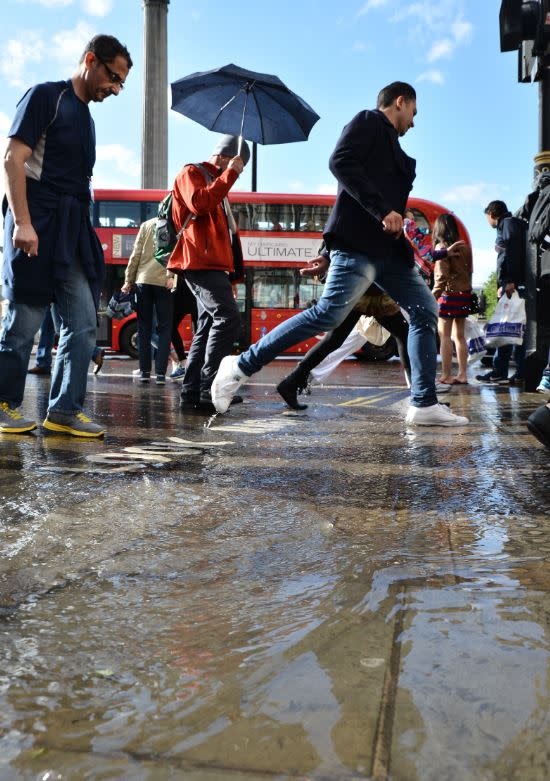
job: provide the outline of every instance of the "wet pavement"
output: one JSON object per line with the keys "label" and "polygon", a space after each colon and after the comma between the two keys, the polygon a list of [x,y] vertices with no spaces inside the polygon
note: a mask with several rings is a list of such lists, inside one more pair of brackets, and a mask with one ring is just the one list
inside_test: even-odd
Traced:
{"label": "wet pavement", "polygon": [[[60,435],[0,436],[0,527],[3,542],[0,581],[0,779],[171,781],[221,781],[394,779],[400,781],[542,781],[550,777],[550,503],[550,455],[528,433],[523,422],[542,398],[515,388],[464,386],[447,395],[455,411],[471,417],[471,426],[456,430],[406,429],[403,419],[407,396],[398,364],[345,363],[331,379],[331,387],[315,388],[306,413],[286,412],[273,386],[295,363],[279,360],[254,377],[243,403],[205,429],[205,416],[179,415],[176,384],[141,386],[130,378],[134,362],[111,359],[97,378],[90,377],[88,412],[108,426],[106,441],[82,441]],[[45,416],[45,378],[30,377],[23,412]]]}

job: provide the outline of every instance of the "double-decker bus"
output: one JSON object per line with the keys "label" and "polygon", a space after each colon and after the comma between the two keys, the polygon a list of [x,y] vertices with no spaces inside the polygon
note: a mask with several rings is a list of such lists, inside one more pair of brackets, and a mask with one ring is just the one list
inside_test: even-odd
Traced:
{"label": "double-decker bus", "polygon": [[[323,229],[335,200],[335,195],[317,195],[234,192],[229,197],[242,242],[245,272],[245,281],[235,287],[242,318],[242,329],[237,347],[243,349],[255,342],[281,322],[320,298],[322,286],[320,282],[300,276],[299,269],[318,254]],[[113,190],[97,189],[94,194],[92,219],[105,253],[107,272],[100,311],[99,343],[137,357],[137,326],[135,314],[121,321],[111,321],[103,313],[111,295],[122,286],[126,267],[140,223],[156,215],[158,204],[167,192],[160,190]],[[437,216],[448,211],[442,205],[412,197],[408,203],[419,226],[430,231]],[[187,350],[192,338],[191,320],[187,316],[182,323],[181,332]],[[293,347],[288,353],[303,354],[316,342],[314,337]],[[366,357],[386,357],[392,346],[383,351],[371,350]],[[457,220],[462,238],[469,242],[468,234],[463,224]]]}

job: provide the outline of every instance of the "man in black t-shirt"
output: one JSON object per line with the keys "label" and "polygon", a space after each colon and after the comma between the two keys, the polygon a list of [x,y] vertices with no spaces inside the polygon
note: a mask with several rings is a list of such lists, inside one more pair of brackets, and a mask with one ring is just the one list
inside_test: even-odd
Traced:
{"label": "man in black t-shirt", "polygon": [[95,345],[96,315],[104,272],[103,252],[89,217],[90,181],[95,161],[95,131],[88,105],[120,93],[132,64],[128,51],[115,37],[98,34],[88,43],[71,80],[39,84],[30,89],[19,102],[10,131],[4,162],[6,185],[4,252],[2,271],[3,294],[8,303],[0,338],[0,433],[23,433],[36,429],[36,422],[23,417],[17,410],[23,400],[28,363],[35,335],[50,304],[54,301],[61,320],[59,345],[52,378],[47,416],[43,424],[45,429],[85,437],[103,436],[104,428],[92,422],[83,412],[89,362]]}

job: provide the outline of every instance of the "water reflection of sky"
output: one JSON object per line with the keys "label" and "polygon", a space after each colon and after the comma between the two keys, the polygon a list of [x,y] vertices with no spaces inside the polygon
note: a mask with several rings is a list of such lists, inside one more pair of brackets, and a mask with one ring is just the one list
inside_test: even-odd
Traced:
{"label": "water reflection of sky", "polygon": [[407,590],[403,606],[406,613],[400,686],[408,690],[420,718],[420,730],[409,730],[395,736],[424,781],[440,781],[443,761],[446,781],[475,781],[488,777],[482,774],[481,767],[488,768],[529,724],[534,711],[543,704],[548,711],[546,679],[548,671],[548,645],[544,627],[535,620],[519,581],[506,572],[512,563],[505,547],[510,537],[506,526],[500,522],[491,522],[479,526],[460,559],[460,583],[438,587],[416,583],[415,587]]}

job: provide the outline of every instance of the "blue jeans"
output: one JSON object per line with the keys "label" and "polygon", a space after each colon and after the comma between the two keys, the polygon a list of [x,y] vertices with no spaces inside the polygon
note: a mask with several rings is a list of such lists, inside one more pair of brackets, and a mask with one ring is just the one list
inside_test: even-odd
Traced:
{"label": "blue jeans", "polygon": [[[72,414],[82,410],[86,391],[88,366],[95,345],[96,329],[96,311],[89,284],[79,264],[70,267],[67,281],[57,284],[55,291],[56,309],[61,321],[60,338],[51,383],[48,411]],[[5,401],[13,408],[20,406],[23,400],[28,365],[35,335],[42,323],[49,305],[32,305],[9,302],[0,333],[0,401]]]}
{"label": "blue jeans", "polygon": [[239,358],[238,367],[248,376],[258,371],[282,352],[296,344],[322,332],[328,332],[339,326],[370,285],[374,282],[394,299],[410,316],[408,345],[411,367],[411,405],[421,407],[430,406],[437,403],[435,380],[437,361],[436,335],[438,311],[435,299],[415,268],[411,268],[387,258],[373,257],[363,253],[333,249],[330,254],[331,261],[324,291],[318,303],[282,323],[243,353]]}
{"label": "blue jeans", "polygon": [[55,336],[59,333],[60,327],[59,319],[53,305],[46,310],[44,318],[40,327],[40,336],[36,352],[36,365],[49,371],[52,365],[52,351],[55,340]]}
{"label": "blue jeans", "polygon": [[153,316],[155,312],[157,324],[156,332],[157,338],[155,345],[155,365],[156,373],[160,375],[166,375],[169,356],[172,323],[173,297],[170,291],[165,286],[139,283],[137,287],[137,305],[139,365],[140,370],[144,372],[150,372],[152,361],[151,341],[153,332]]}

